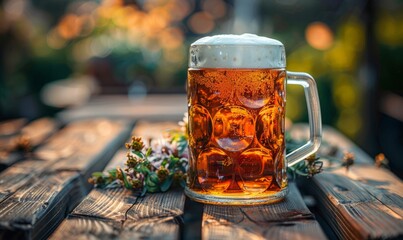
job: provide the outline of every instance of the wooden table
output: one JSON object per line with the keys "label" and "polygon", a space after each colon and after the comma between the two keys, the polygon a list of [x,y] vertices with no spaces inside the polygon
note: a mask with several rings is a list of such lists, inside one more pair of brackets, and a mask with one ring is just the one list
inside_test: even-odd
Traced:
{"label": "wooden table", "polygon": [[[150,117],[120,116],[114,112],[112,118],[101,118],[97,115],[80,119],[77,114],[64,112],[58,120],[50,120],[46,129],[35,143],[33,154],[23,154],[10,147],[1,149],[3,153],[0,163],[4,170],[0,172],[0,238],[5,239],[136,239],[140,238],[155,239],[346,239],[403,239],[403,182],[387,170],[375,167],[372,160],[361,150],[334,129],[324,128],[324,138],[328,143],[340,147],[335,157],[328,161],[326,144],[321,149],[322,158],[327,166],[325,171],[308,180],[303,178],[290,182],[290,192],[284,201],[274,204],[251,207],[203,205],[192,201],[186,197],[181,189],[138,197],[127,189],[95,189],[86,181],[92,172],[124,165],[126,151],[122,148],[130,135],[139,135],[148,137],[157,135],[167,128],[177,126],[173,121],[165,122],[154,115]],[[15,128],[13,132],[3,132],[0,124],[0,140],[15,139],[21,135],[22,129],[34,124],[18,119],[14,124]],[[335,159],[341,159],[344,150],[355,152],[356,163],[347,173]],[[306,124],[294,125],[290,132],[296,138],[306,138]],[[79,113],[89,112],[79,108]],[[17,153],[20,157],[10,160]],[[177,112],[177,119],[181,119],[181,114]],[[137,119],[136,124],[129,119]],[[175,115],[171,111],[167,116]]]}

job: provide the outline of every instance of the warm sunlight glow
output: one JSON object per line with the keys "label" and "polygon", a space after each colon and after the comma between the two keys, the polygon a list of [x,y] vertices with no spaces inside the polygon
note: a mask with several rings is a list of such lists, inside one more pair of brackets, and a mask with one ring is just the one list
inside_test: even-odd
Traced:
{"label": "warm sunlight glow", "polygon": [[320,22],[314,22],[309,25],[306,29],[305,36],[307,41],[309,45],[316,49],[321,50],[325,50],[330,48],[333,44],[333,34],[329,26],[324,23]]}
{"label": "warm sunlight glow", "polygon": [[204,34],[209,32],[213,30],[215,25],[213,19],[209,13],[203,12],[198,12],[194,14],[193,14],[189,20],[188,23],[189,26],[192,31],[193,32],[199,34]]}
{"label": "warm sunlight glow", "polygon": [[225,16],[226,12],[227,12],[226,5],[222,0],[204,0],[202,3],[202,8],[207,12],[215,19],[221,18]]}

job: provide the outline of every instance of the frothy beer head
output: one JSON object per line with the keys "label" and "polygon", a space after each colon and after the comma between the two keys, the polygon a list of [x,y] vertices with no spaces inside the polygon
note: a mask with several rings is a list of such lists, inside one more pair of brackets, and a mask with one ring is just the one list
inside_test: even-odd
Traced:
{"label": "frothy beer head", "polygon": [[191,44],[190,50],[189,67],[192,68],[227,68],[240,69],[285,68],[286,64],[285,51],[282,43],[274,39],[259,36],[252,34],[244,34],[240,35],[219,35],[202,38]]}

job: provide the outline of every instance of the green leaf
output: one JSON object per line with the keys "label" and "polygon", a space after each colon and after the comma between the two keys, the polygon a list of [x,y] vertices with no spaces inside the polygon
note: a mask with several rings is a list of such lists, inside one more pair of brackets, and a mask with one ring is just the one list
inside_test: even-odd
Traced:
{"label": "green leaf", "polygon": [[159,186],[154,186],[152,187],[148,186],[147,191],[151,193],[159,192],[160,190]]}
{"label": "green leaf", "polygon": [[153,187],[157,186],[157,183],[153,182],[150,178],[150,176],[147,176],[145,179],[145,183],[147,187]]}
{"label": "green leaf", "polygon": [[150,180],[156,184],[158,184],[160,182],[158,176],[155,172],[151,172],[149,176]]}
{"label": "green leaf", "polygon": [[173,180],[173,174],[169,175],[167,179],[162,183],[160,187],[162,192],[166,192],[171,187]]}
{"label": "green leaf", "polygon": [[111,176],[114,178],[118,177],[117,176],[117,170],[115,169],[112,169],[108,170],[108,172],[110,175]]}
{"label": "green leaf", "polygon": [[92,175],[94,177],[102,177],[105,175],[101,172],[93,172]]}
{"label": "green leaf", "polygon": [[174,168],[177,163],[178,163],[179,160],[180,159],[173,156],[171,156],[170,161],[168,168],[169,169],[170,169]]}
{"label": "green leaf", "polygon": [[168,162],[168,159],[166,158],[162,160],[164,161],[161,162],[161,166],[165,166]]}
{"label": "green leaf", "polygon": [[145,156],[148,157],[150,156],[152,152],[152,148],[150,148],[152,147],[148,148]]}
{"label": "green leaf", "polygon": [[145,195],[148,189],[147,186],[144,186],[142,190],[140,197],[141,195],[141,197]]}
{"label": "green leaf", "polygon": [[142,165],[142,166],[139,167],[138,171],[144,174],[149,174],[150,172],[150,171],[147,166]]}
{"label": "green leaf", "polygon": [[142,152],[138,151],[132,151],[132,153],[139,157],[139,158],[144,159],[144,156]]}
{"label": "green leaf", "polygon": [[123,180],[125,188],[130,189],[132,189],[132,185],[127,181],[127,177],[125,172],[121,169],[119,169],[119,170],[123,176]]}

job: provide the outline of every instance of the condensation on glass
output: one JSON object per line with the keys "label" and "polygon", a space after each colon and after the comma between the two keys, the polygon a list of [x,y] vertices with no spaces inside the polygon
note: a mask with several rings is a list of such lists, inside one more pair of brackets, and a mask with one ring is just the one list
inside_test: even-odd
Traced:
{"label": "condensation on glass", "polygon": [[[284,45],[276,40],[249,34],[241,35],[219,35],[200,39],[191,45],[190,50],[188,77],[189,146],[190,158],[187,186],[184,192],[192,199],[203,203],[235,205],[249,205],[275,202],[284,198],[287,192],[287,165],[294,165],[318,149],[321,138],[321,119],[318,95],[314,79],[309,74],[287,72]],[[300,148],[287,155],[285,153],[284,125],[286,101],[286,82],[300,85],[304,87],[307,101],[310,124],[310,140]]]}

